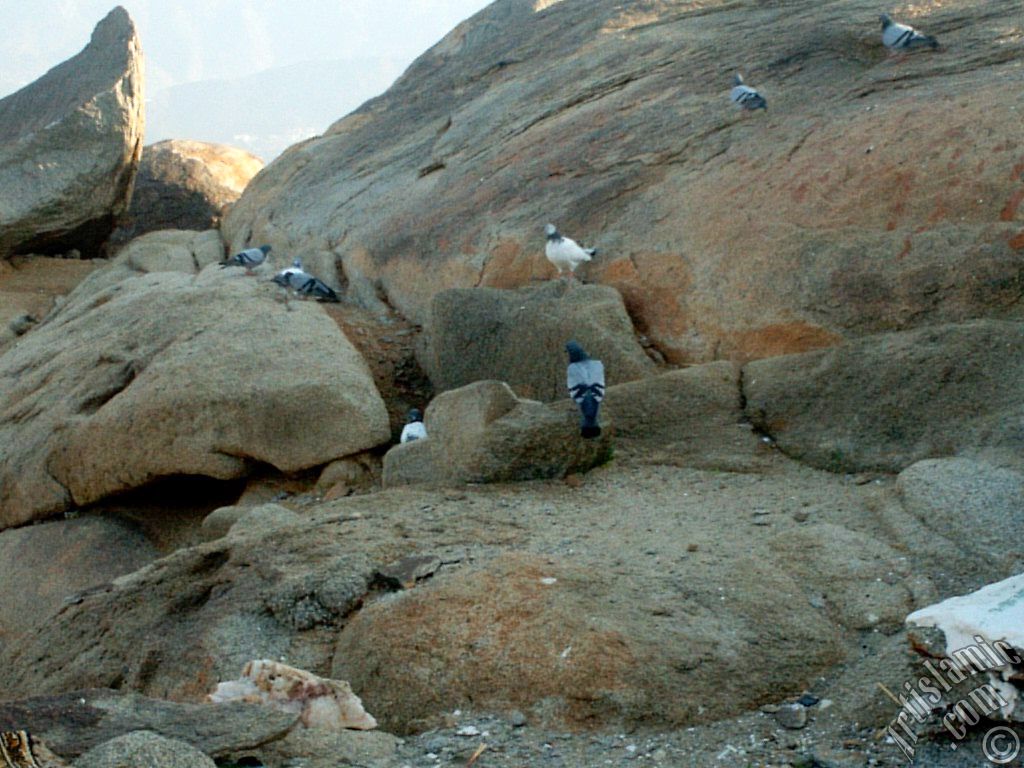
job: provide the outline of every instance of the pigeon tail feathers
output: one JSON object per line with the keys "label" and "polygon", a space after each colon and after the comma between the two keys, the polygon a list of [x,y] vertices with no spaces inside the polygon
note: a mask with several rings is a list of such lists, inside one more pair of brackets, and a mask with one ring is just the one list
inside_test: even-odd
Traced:
{"label": "pigeon tail feathers", "polygon": [[588,439],[597,437],[601,434],[601,430],[597,422],[597,419],[600,403],[593,392],[588,392],[579,403],[582,416],[581,423],[581,436]]}

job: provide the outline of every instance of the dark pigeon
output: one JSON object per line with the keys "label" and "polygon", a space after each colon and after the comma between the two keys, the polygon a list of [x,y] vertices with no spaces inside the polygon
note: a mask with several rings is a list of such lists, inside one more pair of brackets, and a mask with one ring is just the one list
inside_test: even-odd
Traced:
{"label": "dark pigeon", "polygon": [[581,414],[581,437],[588,439],[599,437],[602,432],[597,420],[600,404],[604,399],[605,381],[603,365],[599,360],[591,359],[577,342],[571,341],[565,345],[570,361],[567,370],[567,384],[570,395],[580,408]]}

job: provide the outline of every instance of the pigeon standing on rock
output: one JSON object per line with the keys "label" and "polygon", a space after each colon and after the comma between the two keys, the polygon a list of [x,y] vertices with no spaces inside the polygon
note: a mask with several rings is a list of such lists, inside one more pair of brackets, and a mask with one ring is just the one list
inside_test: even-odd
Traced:
{"label": "pigeon standing on rock", "polygon": [[419,409],[413,408],[408,412],[406,423],[401,434],[400,443],[405,443],[421,439],[425,439],[427,436],[422,414]]}
{"label": "pigeon standing on rock", "polygon": [[596,248],[583,248],[571,239],[561,235],[553,224],[547,224],[545,229],[547,240],[545,252],[548,260],[557,267],[559,279],[562,275],[563,271],[568,270],[570,279],[574,278],[574,271],[581,263],[590,261],[597,253]]}
{"label": "pigeon standing on rock", "polygon": [[292,266],[280,271],[271,280],[286,289],[286,305],[287,303],[287,291],[292,290],[301,295],[315,297],[318,302],[331,302],[336,303],[340,301],[335,291],[318,279],[303,270],[300,261],[297,257],[293,262]]}
{"label": "pigeon standing on rock", "polygon": [[221,268],[232,266],[240,266],[245,267],[247,275],[253,275],[253,268],[258,266],[266,260],[267,255],[272,249],[270,245],[263,245],[258,248],[248,248],[221,262],[220,263]]}
{"label": "pigeon standing on rock", "polygon": [[745,110],[753,111],[759,109],[763,109],[767,112],[767,104],[766,100],[755,88],[745,85],[742,77],[739,73],[734,76],[734,86],[730,94],[730,98],[733,103]]}
{"label": "pigeon standing on rock", "polygon": [[879,18],[882,25],[882,40],[885,47],[889,49],[891,53],[908,52],[925,48],[936,49],[940,45],[934,36],[924,35],[912,27],[901,23],[895,22],[886,14],[881,14]]}
{"label": "pigeon standing on rock", "polygon": [[605,381],[603,365],[601,361],[590,358],[580,345],[573,340],[566,344],[570,362],[567,369],[567,384],[570,395],[580,408],[581,414],[581,436],[588,439],[600,436],[601,429],[597,421],[599,407],[604,397]]}

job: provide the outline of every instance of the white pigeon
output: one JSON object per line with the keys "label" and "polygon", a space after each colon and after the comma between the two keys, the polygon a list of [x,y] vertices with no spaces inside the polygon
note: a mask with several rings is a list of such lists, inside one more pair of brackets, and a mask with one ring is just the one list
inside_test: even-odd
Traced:
{"label": "white pigeon", "polygon": [[901,23],[895,22],[886,14],[881,14],[879,18],[882,25],[882,40],[885,47],[889,49],[891,53],[913,51],[926,47],[934,49],[940,47],[937,39],[933,36],[925,35],[912,27]]}
{"label": "white pigeon", "polygon": [[545,252],[547,259],[558,268],[558,276],[561,277],[564,271],[568,270],[570,278],[574,278],[574,271],[581,263],[590,261],[598,253],[596,248],[583,248],[571,239],[560,234],[554,224],[547,224],[545,229],[547,240]]}
{"label": "white pigeon", "polygon": [[767,105],[766,100],[755,88],[745,85],[742,76],[737,73],[734,77],[734,86],[730,93],[730,98],[732,102],[743,109],[752,111],[758,109],[763,109],[767,112]]}
{"label": "white pigeon", "polygon": [[220,263],[221,268],[232,266],[241,266],[246,268],[246,274],[250,275],[254,274],[252,269],[260,265],[265,261],[267,256],[272,249],[270,245],[263,245],[258,248],[248,248],[221,262]]}
{"label": "white pigeon", "polygon": [[427,434],[423,420],[422,414],[419,409],[413,408],[408,413],[407,420],[400,437],[400,443],[405,443],[427,438]]}

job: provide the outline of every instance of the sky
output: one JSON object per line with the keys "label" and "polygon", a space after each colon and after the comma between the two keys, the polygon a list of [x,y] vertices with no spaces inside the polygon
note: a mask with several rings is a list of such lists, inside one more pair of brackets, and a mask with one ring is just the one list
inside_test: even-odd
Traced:
{"label": "sky", "polygon": [[[233,143],[266,155],[278,153],[291,143],[324,130],[330,124],[385,88],[417,57],[459,23],[487,5],[490,0],[120,0],[137,25],[146,60],[147,144],[165,138],[186,138]],[[84,48],[96,23],[116,4],[116,0],[0,0],[0,98],[20,88]],[[229,108],[237,112],[237,125],[230,126]]]}

